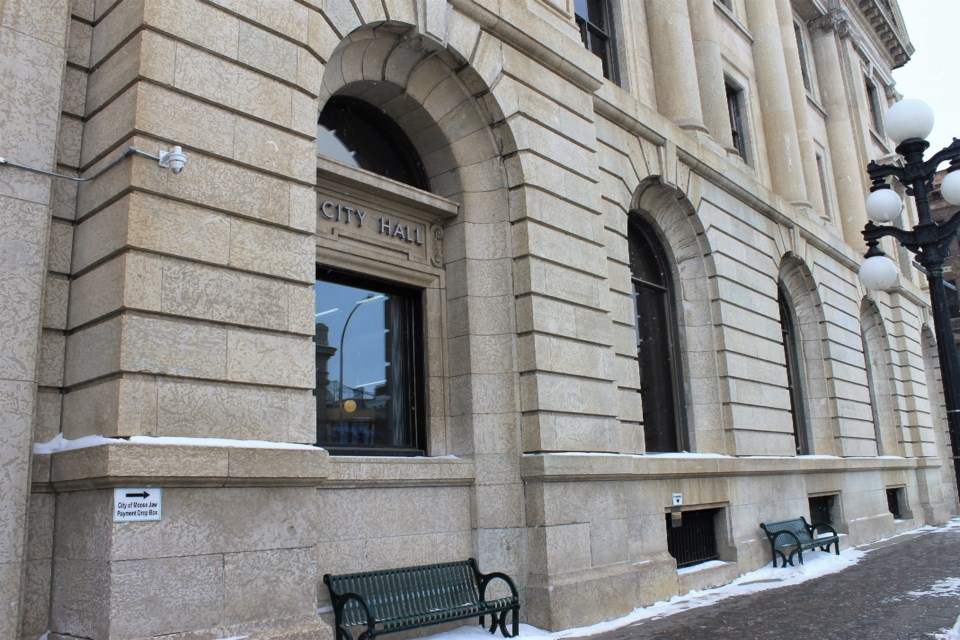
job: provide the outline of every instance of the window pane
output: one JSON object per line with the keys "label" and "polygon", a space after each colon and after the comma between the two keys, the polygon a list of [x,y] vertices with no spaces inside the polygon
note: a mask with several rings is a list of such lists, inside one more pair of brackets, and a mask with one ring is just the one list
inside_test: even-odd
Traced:
{"label": "window pane", "polygon": [[681,450],[681,381],[671,283],[665,257],[656,240],[639,222],[633,222],[629,231],[629,246],[636,319],[637,349],[646,450],[650,452],[668,452]]}
{"label": "window pane", "polygon": [[318,135],[317,150],[319,154],[344,162],[421,189],[427,189],[427,183],[421,160],[409,140],[399,127],[383,112],[372,105],[357,99],[344,96],[335,96],[328,101],[320,115],[317,131]]}
{"label": "window pane", "polygon": [[418,395],[423,386],[419,379],[419,297],[418,293],[359,279],[329,274],[316,282],[316,339],[318,444],[336,449],[381,449],[402,452],[422,449],[419,430]]}
{"label": "window pane", "polygon": [[781,284],[778,288],[778,297],[783,345],[787,372],[787,380],[795,445],[797,455],[805,455],[809,453],[809,448],[806,437],[806,426],[805,403],[803,389],[802,365],[798,348],[798,337],[794,320],[793,312],[787,300],[787,295]]}
{"label": "window pane", "polygon": [[575,19],[580,30],[583,43],[586,48],[596,55],[601,58],[604,77],[618,83],[619,79],[615,54],[614,37],[607,0],[575,0]]}
{"label": "window pane", "polygon": [[742,90],[727,83],[725,86],[729,118],[730,120],[732,142],[734,147],[742,158],[746,161],[746,147],[744,126],[741,103]]}
{"label": "window pane", "polygon": [[797,46],[802,77],[804,87],[808,92],[813,90],[810,78],[806,50],[806,46],[804,36],[800,25],[794,23],[794,29]]}
{"label": "window pane", "polygon": [[676,410],[674,398],[674,365],[670,345],[666,293],[647,286],[635,285],[637,320],[638,359],[640,370],[641,388],[646,448],[650,452],[679,450],[676,425]]}

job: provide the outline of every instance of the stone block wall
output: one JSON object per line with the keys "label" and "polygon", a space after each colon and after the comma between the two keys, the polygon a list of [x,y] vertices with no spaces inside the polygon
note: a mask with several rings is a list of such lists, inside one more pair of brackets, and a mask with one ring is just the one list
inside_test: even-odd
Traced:
{"label": "stone block wall", "polygon": [[[76,186],[0,167],[0,268],[0,301],[17,301],[0,325],[8,353],[0,355],[0,467],[9,471],[0,500],[0,592],[17,615],[0,616],[0,636],[78,638],[238,635],[280,639],[332,634],[323,574],[477,557],[483,570],[508,572],[521,586],[525,620],[553,630],[608,619],[682,591],[721,583],[770,560],[758,523],[808,514],[810,496],[832,495],[845,547],[946,518],[956,507],[956,492],[941,462],[944,441],[931,384],[923,293],[910,282],[869,300],[887,331],[899,458],[878,458],[859,323],[865,295],[856,281],[857,252],[846,243],[859,214],[846,185],[835,194],[848,217],[834,220],[796,165],[786,171],[768,131],[788,132],[801,152],[817,140],[844,177],[868,145],[832,148],[854,134],[831,118],[793,133],[788,106],[797,98],[770,61],[796,51],[775,42],[792,13],[789,2],[729,11],[713,1],[686,4],[706,12],[671,22],[699,35],[693,59],[664,57],[664,49],[687,44],[648,31],[668,18],[656,3],[617,3],[616,19],[641,27],[622,34],[623,85],[604,80],[600,61],[581,44],[570,1],[343,2],[148,0],[54,2],[43,21],[10,0],[0,10],[8,130],[17,132],[3,152],[26,164],[99,178]],[[417,288],[423,292],[427,458],[330,457],[320,448],[238,448],[211,438],[311,445],[316,438],[314,282],[319,264]],[[653,225],[669,257],[675,296],[688,448],[696,455],[645,455],[644,424],[627,231],[632,216]],[[319,111],[334,94],[362,98],[406,130],[423,162],[431,193],[317,156],[316,129]],[[716,131],[717,113],[687,118],[700,86],[689,73],[721,50],[731,78],[743,84],[750,128],[747,158],[738,157]],[[721,566],[680,575],[666,545],[665,517],[678,491],[685,510],[716,508]],[[323,221],[322,202],[334,196],[411,220],[429,238],[422,247],[402,248]],[[811,456],[796,456],[777,295],[781,282],[797,308]],[[113,522],[113,488],[163,487],[164,515],[160,522]],[[859,53],[847,37],[817,26],[817,61],[839,59],[823,86],[846,91],[840,66]],[[176,176],[139,154],[111,165],[130,145],[150,154],[176,146],[188,153],[188,168]],[[78,450],[29,457],[31,443],[100,435],[112,439]],[[887,510],[886,490],[901,490],[905,517],[897,522]],[[828,111],[847,117],[850,95],[830,94]],[[663,83],[671,64],[685,82]],[[143,438],[194,438],[194,446]],[[780,99],[775,114],[764,106],[772,90]],[[889,66],[882,50],[862,51]],[[716,34],[700,31],[712,15]]]}

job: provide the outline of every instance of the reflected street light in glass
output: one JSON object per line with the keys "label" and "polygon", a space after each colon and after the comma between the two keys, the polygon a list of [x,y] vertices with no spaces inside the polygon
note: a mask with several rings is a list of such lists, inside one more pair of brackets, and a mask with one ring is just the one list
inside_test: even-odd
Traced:
{"label": "reflected street light in glass", "polygon": [[[348,315],[341,332],[339,356],[339,380],[338,403],[338,425],[342,430],[343,424],[344,402],[343,398],[344,380],[343,382],[345,357],[344,350],[344,341],[349,323],[356,311],[360,309],[362,305],[386,299],[388,295],[382,294],[371,294],[362,299],[355,302],[355,306]],[[352,409],[347,413],[352,413],[356,408],[355,402],[351,400],[354,404]]]}

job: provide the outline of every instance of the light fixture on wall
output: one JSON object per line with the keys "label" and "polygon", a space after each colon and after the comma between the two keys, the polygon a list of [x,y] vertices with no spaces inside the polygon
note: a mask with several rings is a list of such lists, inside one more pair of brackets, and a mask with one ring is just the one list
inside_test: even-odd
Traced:
{"label": "light fixture on wall", "polygon": [[[882,290],[892,287],[898,278],[898,266],[879,249],[879,240],[890,235],[914,254],[927,275],[947,413],[947,418],[957,483],[960,488],[960,363],[954,338],[943,276],[944,262],[949,255],[949,246],[960,228],[960,211],[941,224],[932,220],[929,199],[938,165],[950,160],[949,172],[942,182],[941,195],[949,204],[960,205],[960,140],[954,138],[952,143],[926,160],[922,157],[929,146],[926,138],[933,129],[934,117],[932,109],[921,100],[905,99],[891,106],[886,115],[886,129],[903,161],[886,164],[869,163],[867,170],[873,184],[865,206],[870,220],[862,232],[868,248],[859,272],[861,281],[867,289]],[[897,219],[904,204],[886,180],[890,177],[896,178],[906,189],[906,193],[914,198],[919,222],[910,230],[887,224]]]}
{"label": "light fixture on wall", "polygon": [[87,182],[95,179],[116,165],[130,155],[136,155],[158,161],[160,167],[169,169],[175,174],[180,174],[187,163],[187,157],[180,146],[174,146],[172,150],[166,151],[159,151],[157,155],[150,154],[130,146],[121,155],[92,175],[85,177],[75,177],[17,163],[0,156],[0,166],[8,166],[26,171],[77,182]]}

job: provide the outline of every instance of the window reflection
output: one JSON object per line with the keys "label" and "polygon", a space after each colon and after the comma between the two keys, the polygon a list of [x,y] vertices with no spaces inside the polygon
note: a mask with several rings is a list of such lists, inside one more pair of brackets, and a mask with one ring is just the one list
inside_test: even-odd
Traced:
{"label": "window reflection", "polygon": [[316,282],[317,439],[319,444],[337,452],[359,451],[404,454],[423,452],[421,428],[422,420],[417,409],[421,404],[423,385],[420,379],[419,292],[404,289],[334,272],[325,272]]}
{"label": "window reflection", "polygon": [[317,130],[317,151],[320,154],[426,191],[428,185],[423,165],[411,142],[395,122],[381,110],[361,100],[345,96],[334,96],[328,101],[320,115]]}

